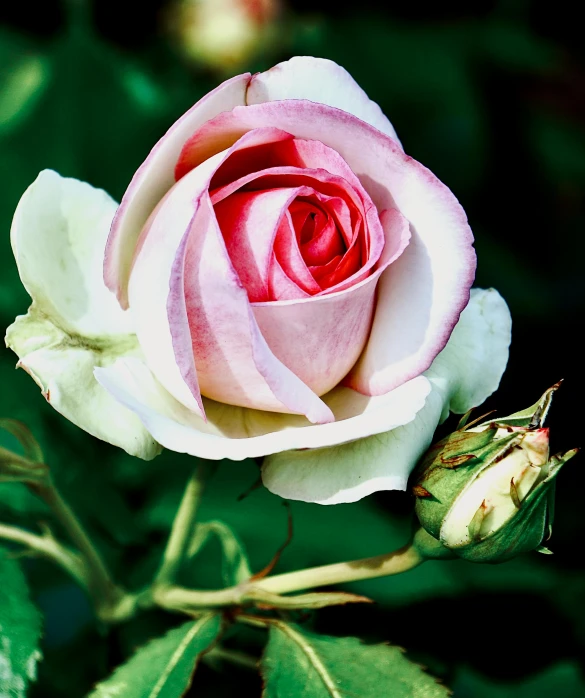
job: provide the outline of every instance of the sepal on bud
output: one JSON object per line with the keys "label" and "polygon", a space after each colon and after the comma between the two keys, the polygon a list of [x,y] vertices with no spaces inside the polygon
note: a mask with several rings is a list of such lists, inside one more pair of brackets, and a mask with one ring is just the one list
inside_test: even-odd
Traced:
{"label": "sepal on bud", "polygon": [[457,556],[476,562],[502,562],[520,553],[541,548],[541,543],[550,537],[553,510],[554,480],[563,465],[577,453],[577,449],[549,457],[549,432],[541,426],[548,412],[553,394],[561,383],[557,383],[543,394],[540,400],[529,408],[500,419],[466,424],[466,414],[456,431],[430,448],[415,471],[413,491],[417,498],[416,512],[423,529],[435,542],[432,546],[426,538],[423,553],[430,557],[442,557],[437,545]]}

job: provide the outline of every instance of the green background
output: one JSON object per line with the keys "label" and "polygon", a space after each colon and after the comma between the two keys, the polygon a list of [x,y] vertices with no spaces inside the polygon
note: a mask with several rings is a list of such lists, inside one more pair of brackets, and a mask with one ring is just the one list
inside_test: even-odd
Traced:
{"label": "green background", "polygon": [[[505,414],[530,404],[551,384],[565,377],[550,418],[553,451],[583,445],[581,338],[584,304],[585,56],[577,10],[567,0],[478,2],[347,3],[314,1],[289,2],[272,49],[250,58],[243,70],[261,70],[296,53],[324,56],[343,64],[392,120],[407,152],[435,172],[463,203],[475,234],[479,263],[476,285],[496,287],[509,302],[514,322],[510,364],[499,392],[487,404]],[[19,280],[9,246],[9,223],[19,196],[45,166],[103,188],[119,199],[138,164],[170,124],[223,77],[182,57],[176,41],[165,32],[169,4],[97,0],[92,4],[4,0],[0,10],[0,325],[4,328],[29,305]],[[456,698],[540,697],[575,698],[585,695],[580,663],[585,651],[584,475],[581,456],[570,463],[559,477],[552,557],[533,554],[498,567],[460,563],[430,563],[404,576],[353,585],[354,590],[374,597],[380,604],[322,611],[312,620],[314,628],[330,634],[352,634],[399,644],[454,689]],[[166,453],[150,464],[135,460],[73,427],[46,405],[33,381],[22,371],[14,371],[15,355],[2,348],[0,352],[0,415],[24,420],[40,440],[59,486],[85,522],[122,581],[138,587],[153,573],[193,459]],[[171,627],[174,618],[153,611],[107,633],[97,629],[85,597],[61,572],[41,561],[23,561],[35,601],[44,615],[43,661],[31,696],[79,697],[148,638]],[[331,507],[293,503],[294,540],[281,559],[279,571],[383,552],[401,544],[408,534],[412,500],[406,493],[381,493],[356,504]],[[256,463],[223,463],[204,502],[203,518],[221,518],[233,525],[249,549],[253,569],[263,568],[286,536],[287,514],[279,499],[258,488],[242,501],[237,498],[258,479]],[[242,668],[223,673],[203,664],[191,695],[204,696],[261,695],[260,680]],[[32,526],[46,514],[21,486],[1,484],[0,520]],[[211,548],[190,583],[219,586],[218,550]],[[254,653],[259,647],[261,633],[250,630],[227,642]]]}

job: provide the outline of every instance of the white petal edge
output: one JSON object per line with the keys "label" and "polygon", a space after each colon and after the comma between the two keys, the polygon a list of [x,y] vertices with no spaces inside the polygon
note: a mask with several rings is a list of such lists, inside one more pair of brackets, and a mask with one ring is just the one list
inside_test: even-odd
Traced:
{"label": "white petal edge", "polygon": [[371,100],[365,92],[345,69],[331,60],[309,56],[296,56],[287,61],[281,62],[267,71],[253,76],[247,91],[246,101],[248,105],[287,99],[304,99],[340,109],[357,117],[386,134],[400,144],[396,131],[377,103]]}
{"label": "white petal edge", "polygon": [[229,79],[207,94],[177,120],[154,146],[146,159],[135,173],[123,197],[112,224],[111,232],[107,243],[103,269],[106,286],[116,293],[122,307],[128,306],[127,286],[135,248],[141,231],[149,216],[159,202],[175,183],[174,171],[178,156],[186,140],[203,124],[223,111],[228,111],[238,105],[244,105],[246,92],[251,76],[247,73]]}
{"label": "white petal edge", "polygon": [[429,379],[432,389],[422,410],[418,412],[414,420],[389,432],[335,447],[275,454],[265,459],[262,473],[265,486],[272,492],[285,498],[327,504],[354,502],[376,491],[393,489],[406,490],[408,478],[418,460],[431,443],[436,426],[452,411],[462,413],[480,404],[496,390],[507,363],[511,332],[511,319],[506,303],[495,290],[472,289],[470,301],[453,332],[449,342],[424,375]]}
{"label": "white petal edge", "polygon": [[133,413],[115,401],[95,380],[93,372],[96,365],[106,366],[122,356],[141,356],[135,335],[131,333],[130,317],[120,309],[115,298],[104,285],[101,269],[105,244],[116,204],[106,193],[78,180],[63,178],[53,171],[43,171],[22,197],[15,213],[11,234],[12,243],[21,278],[33,301],[27,315],[19,317],[7,330],[6,343],[19,357],[18,366],[28,372],[38,384],[48,402],[68,419],[91,434],[144,459],[152,459],[161,449]]}
{"label": "white petal edge", "polygon": [[422,376],[416,378],[384,396],[373,398],[367,397],[347,388],[337,388],[322,398],[335,414],[339,421],[313,426],[304,417],[231,406],[204,399],[207,422],[186,408],[169,394],[158,382],[144,362],[129,358],[120,360],[110,367],[95,369],[96,378],[117,400],[136,413],[144,425],[157,441],[171,450],[214,460],[226,458],[237,460],[301,448],[317,448],[383,432],[411,421],[423,406],[430,389],[430,382]]}

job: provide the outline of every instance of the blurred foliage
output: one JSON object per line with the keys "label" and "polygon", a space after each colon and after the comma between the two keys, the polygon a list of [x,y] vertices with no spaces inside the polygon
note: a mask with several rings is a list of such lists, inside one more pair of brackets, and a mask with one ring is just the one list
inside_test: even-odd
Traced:
{"label": "blurred foliage", "polygon": [[[408,153],[425,164],[452,188],[465,207],[475,233],[479,260],[478,285],[497,287],[510,304],[515,324],[510,365],[499,392],[487,405],[505,413],[563,377],[567,379],[550,418],[554,451],[582,445],[577,416],[583,387],[582,351],[574,330],[585,309],[583,276],[585,204],[585,57],[576,10],[563,0],[554,4],[527,0],[436,3],[348,3],[299,0],[282,17],[280,45],[253,60],[252,72],[299,53],[329,57],[345,66],[392,120]],[[190,62],[165,34],[161,12],[169,12],[169,2],[132,4],[110,0],[18,3],[6,0],[0,12],[0,160],[2,164],[0,213],[0,323],[4,328],[29,305],[14,264],[9,241],[10,220],[19,197],[41,169],[49,167],[99,186],[119,198],[137,166],[167,127],[220,79],[210,68]],[[560,478],[552,558],[533,554],[498,567],[462,563],[429,563],[403,576],[354,584],[350,590],[378,599],[378,607],[330,609],[317,613],[313,626],[329,635],[354,634],[373,641],[388,640],[403,647],[455,690],[455,698],[550,696],[577,698],[585,695],[581,660],[585,653],[585,564],[580,554],[585,533],[581,501],[585,480],[580,461],[575,460]],[[154,573],[193,459],[167,452],[151,463],[142,463],[84,434],[50,409],[27,374],[14,371],[15,356],[0,348],[0,416],[22,419],[39,439],[58,484],[90,530],[120,579],[135,589]],[[174,623],[168,615],[151,611],[105,634],[96,627],[83,594],[58,569],[38,560],[23,560],[33,595],[44,616],[43,660],[31,696],[69,698],[84,695],[148,639],[164,634]],[[293,503],[294,538],[278,565],[280,571],[380,553],[402,544],[409,534],[410,495],[382,493],[355,504],[330,507]],[[287,536],[287,514],[280,500],[260,488],[238,500],[258,479],[257,465],[250,462],[221,464],[201,507],[203,521],[221,520],[233,527],[248,551],[253,571],[264,568]],[[195,696],[261,695],[260,683],[252,673],[237,666],[222,674],[212,662],[198,669]],[[48,514],[21,484],[0,484],[0,520],[32,526]],[[220,536],[208,543],[184,583],[220,587]],[[229,646],[260,654],[260,631],[246,629],[226,640]]]}
{"label": "blurred foliage", "polygon": [[24,695],[29,682],[36,678],[37,664],[42,655],[38,649],[41,631],[41,620],[39,612],[30,600],[26,580],[19,567],[18,563],[11,559],[4,548],[0,548],[0,572],[2,583],[0,594],[0,695],[13,697]]}

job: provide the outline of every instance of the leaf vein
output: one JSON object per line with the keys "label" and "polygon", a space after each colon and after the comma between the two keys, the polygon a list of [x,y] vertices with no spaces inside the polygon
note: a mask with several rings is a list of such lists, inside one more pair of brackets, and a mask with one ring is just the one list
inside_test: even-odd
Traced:
{"label": "leaf vein", "polygon": [[313,647],[298,633],[285,623],[275,622],[274,625],[296,643],[303,652],[321,679],[331,698],[344,698],[338,689],[334,680],[327,668]]}
{"label": "leaf vein", "polygon": [[212,617],[212,615],[206,615],[197,621],[185,636],[171,657],[164,671],[150,693],[148,698],[157,698],[160,694],[166,683],[170,675],[180,660],[182,656],[193,639],[207,623]]}

